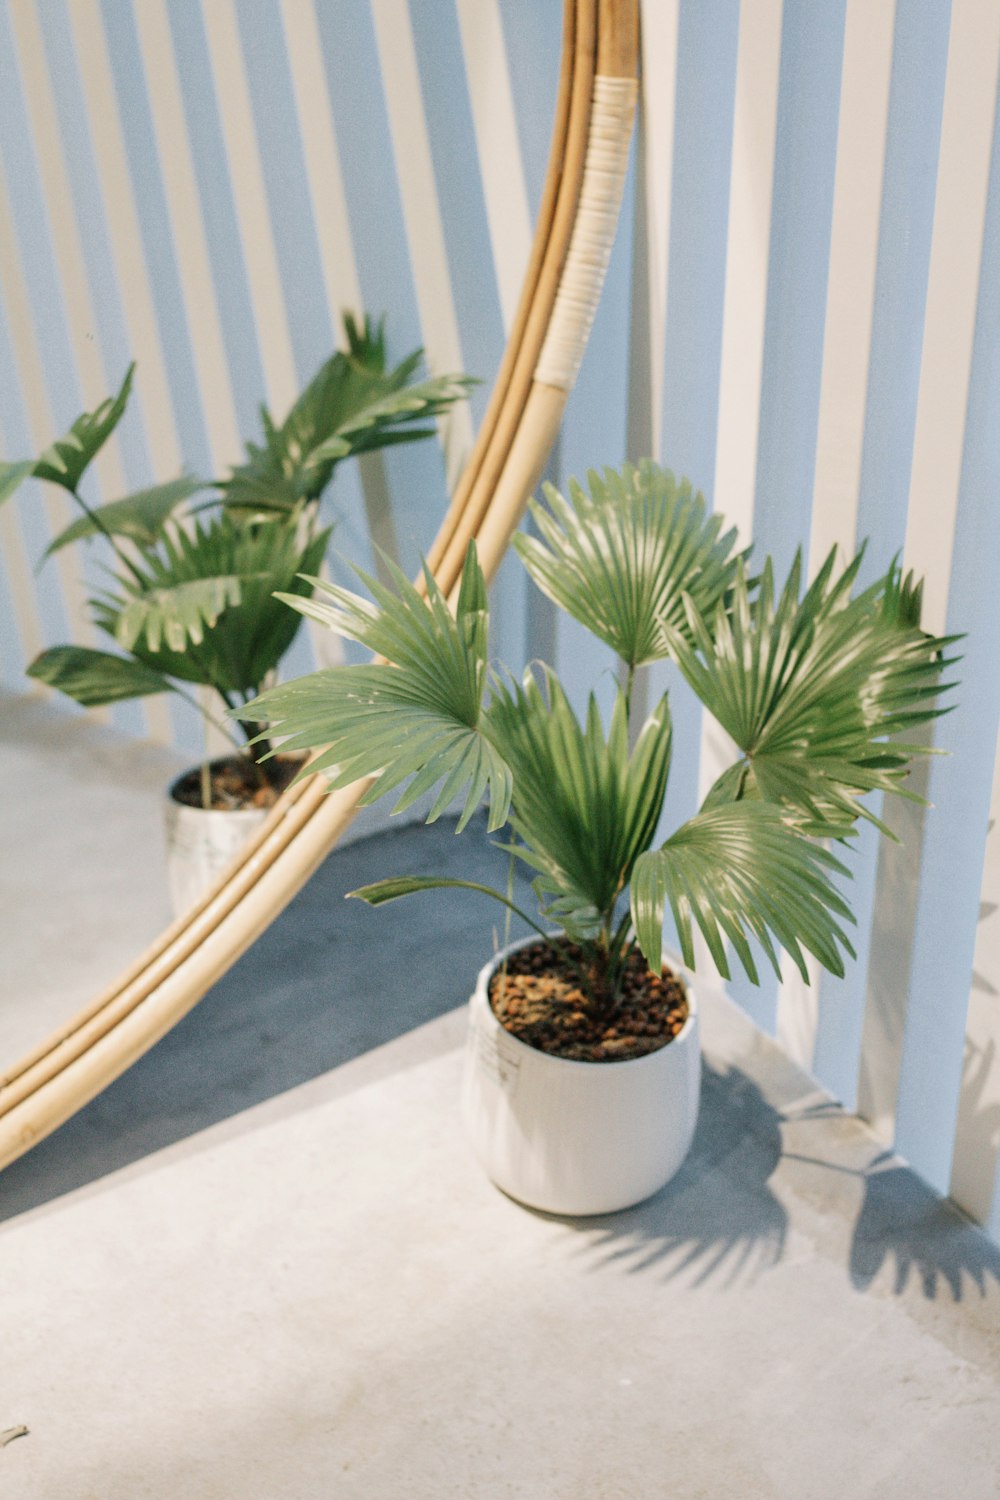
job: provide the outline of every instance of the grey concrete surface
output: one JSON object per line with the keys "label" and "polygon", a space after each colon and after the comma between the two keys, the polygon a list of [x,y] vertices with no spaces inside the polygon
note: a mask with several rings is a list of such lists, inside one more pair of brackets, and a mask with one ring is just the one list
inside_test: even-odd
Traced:
{"label": "grey concrete surface", "polygon": [[154,939],[171,918],[165,870],[164,790],[186,764],[174,749],[126,739],[91,718],[73,714],[46,699],[29,695],[0,694],[0,931],[3,937],[3,979],[0,985],[0,1068],[18,1060],[102,990]]}
{"label": "grey concrete surface", "polygon": [[0,1450],[2,1500],[442,1500],[680,1500],[731,1495],[739,1500],[995,1500],[1000,1472],[1000,1252],[830,1101],[717,991],[701,983],[706,1052],[702,1115],[692,1153],[675,1182],[640,1208],[590,1221],[566,1222],[521,1209],[485,1181],[463,1143],[457,1108],[464,995],[488,946],[493,910],[476,896],[420,897],[377,912],[339,898],[355,883],[409,868],[503,880],[505,863],[474,830],[456,841],[447,827],[396,831],[337,851],[274,928],[178,1029],[93,1105],[0,1178],[0,1347],[0,1427],[30,1429]]}

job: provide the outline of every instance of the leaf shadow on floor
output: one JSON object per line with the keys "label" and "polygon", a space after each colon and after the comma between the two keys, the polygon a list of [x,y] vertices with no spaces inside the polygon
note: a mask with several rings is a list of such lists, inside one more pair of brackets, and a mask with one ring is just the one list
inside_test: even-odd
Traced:
{"label": "leaf shadow on floor", "polygon": [[943,1199],[891,1151],[874,1149],[864,1168],[845,1167],[834,1152],[805,1155],[784,1148],[781,1127],[792,1123],[846,1120],[840,1106],[829,1100],[786,1115],[773,1107],[754,1083],[736,1067],[717,1070],[707,1063],[703,1063],[702,1107],[693,1146],[679,1174],[656,1196],[631,1210],[585,1220],[562,1219],[580,1235],[576,1253],[597,1265],[616,1266],[633,1274],[658,1270],[666,1280],[686,1276],[692,1286],[743,1284],[780,1264],[786,1248],[789,1215],[769,1182],[781,1161],[796,1162],[814,1174],[812,1185],[832,1220],[854,1221],[844,1251],[845,1273],[857,1291],[868,1292],[878,1279],[880,1290],[902,1297],[915,1281],[926,1300],[949,1295],[956,1303],[968,1294],[1000,1293],[1000,1249],[949,1200]]}
{"label": "leaf shadow on floor", "polygon": [[734,1066],[719,1071],[703,1060],[701,1111],[692,1147],[680,1171],[661,1192],[631,1210],[584,1220],[559,1220],[576,1228],[581,1238],[577,1253],[598,1264],[618,1267],[630,1273],[659,1272],[666,1280],[686,1276],[696,1287],[716,1278],[729,1287],[777,1266],[784,1253],[788,1228],[787,1214],[768,1183],[781,1157],[781,1117],[747,1076]]}

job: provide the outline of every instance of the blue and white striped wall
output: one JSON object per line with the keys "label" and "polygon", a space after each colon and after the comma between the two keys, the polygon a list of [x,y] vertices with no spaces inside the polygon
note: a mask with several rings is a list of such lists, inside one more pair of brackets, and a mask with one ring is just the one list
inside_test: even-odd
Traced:
{"label": "blue and white striped wall", "polygon": [[[551,471],[557,477],[650,452],[691,479],[783,568],[801,543],[814,566],[833,542],[850,549],[867,536],[872,571],[897,552],[927,577],[927,625],[968,634],[958,709],[941,723],[927,777],[932,813],[894,807],[902,849],[863,835],[855,861],[859,960],[844,981],[734,987],[751,1014],[940,1188],[1000,1235],[1000,772],[997,768],[1000,523],[1000,4],[981,0],[645,0],[642,119],[608,284]],[[339,308],[386,312],[395,355],[423,343],[432,370],[465,369],[488,382],[434,445],[394,452],[341,475],[329,500],[339,550],[368,565],[373,538],[412,565],[435,532],[510,326],[546,162],[562,21],[554,0],[8,0],[0,9],[0,435],[4,457],[29,454],[105,395],[137,357],[134,410],[96,467],[92,496],[103,501],[186,467],[216,474],[237,456],[262,398],[280,414],[334,343]],[[42,644],[89,637],[81,603],[94,566],[67,552],[35,572],[45,542],[69,516],[60,497],[28,489],[0,514],[2,677],[11,688]],[[510,558],[496,587],[496,652],[511,663],[545,653],[579,694],[610,665],[605,654],[530,595]],[[670,815],[691,813],[726,752],[716,730],[675,684],[679,744]],[[192,726],[156,700],[113,713],[123,731],[197,743]],[[314,659],[305,638],[293,668]],[[647,692],[671,680],[654,670]]]}

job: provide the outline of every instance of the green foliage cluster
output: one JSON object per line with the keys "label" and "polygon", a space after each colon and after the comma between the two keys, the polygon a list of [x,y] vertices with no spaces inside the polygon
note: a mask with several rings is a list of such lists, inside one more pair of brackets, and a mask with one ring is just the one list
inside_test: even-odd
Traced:
{"label": "green foliage cluster", "polygon": [[[311,598],[285,594],[286,603],[387,659],[379,664],[337,667],[273,688],[238,711],[293,749],[317,749],[332,789],[371,776],[366,802],[403,787],[396,811],[437,788],[429,822],[462,797],[459,832],[485,798],[490,832],[508,826],[507,848],[532,871],[542,921],[556,924],[584,949],[590,1004],[603,1012],[616,1004],[628,956],[637,943],[652,971],[660,969],[664,913],[672,911],[685,963],[693,967],[695,926],[724,977],[733,953],[755,983],[754,939],[777,971],[783,948],[808,982],[806,954],[842,975],[852,913],[833,880],[848,871],[831,846],[847,846],[860,817],[878,821],[862,799],[874,791],[914,797],[904,784],[912,758],[928,747],[905,736],[938,713],[950,642],[919,629],[920,588],[894,564],[874,586],[855,591],[861,555],[839,570],[833,552],[806,589],[798,556],[779,593],[769,560],[751,577],[747,555],[688,485],[650,462],[571,484],[568,499],[546,486],[546,505],[532,503],[538,536],[519,535],[514,544],[533,581],[557,604],[613,649],[620,660],[619,685],[606,729],[593,694],[581,723],[553,669],[535,664],[520,681],[489,667],[487,593],[474,544],[469,547],[454,615],[426,569],[426,597],[395,569],[391,589],[358,572],[373,601],[311,577]],[[667,695],[638,723],[636,669],[668,657],[735,743],[737,758],[712,787],[698,813],[657,844],[671,761],[672,729]],[[457,881],[403,875],[352,893],[374,904]],[[507,906],[510,895],[473,884]]]}
{"label": "green foliage cluster", "polygon": [[[346,348],[327,359],[279,425],[262,406],[263,444],[246,443],[247,461],[210,486],[188,474],[92,509],[79,492],[84,473],[126,412],[135,366],[130,368],[117,395],[79,417],[68,433],[35,459],[0,466],[0,503],[31,475],[57,485],[72,495],[82,514],[50,543],[46,557],[72,543],[101,538],[114,556],[108,584],[87,602],[93,621],[117,649],[108,651],[58,645],[39,654],[28,673],[89,707],[170,691],[188,697],[184,684],[212,689],[226,709],[234,709],[258,695],[293,642],[301,621],[274,596],[280,593],[306,598],[313,587],[303,577],[320,571],[331,528],[321,525],[319,502],[338,465],[350,456],[424,438],[434,432],[433,419],[466,393],[472,382],[459,375],[416,380],[422,350],[389,368],[383,323],[357,322],[348,315],[344,319]],[[210,488],[215,492],[191,509],[187,503]],[[195,698],[194,706],[215,722],[212,712]]]}

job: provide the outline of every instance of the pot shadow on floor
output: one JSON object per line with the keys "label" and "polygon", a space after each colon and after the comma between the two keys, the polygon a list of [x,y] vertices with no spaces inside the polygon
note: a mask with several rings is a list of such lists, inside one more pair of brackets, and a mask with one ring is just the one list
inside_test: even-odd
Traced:
{"label": "pot shadow on floor", "polygon": [[733,1066],[718,1071],[703,1060],[701,1108],[692,1148],[679,1172],[661,1192],[631,1210],[586,1220],[562,1219],[581,1233],[580,1255],[603,1265],[616,1265],[631,1274],[658,1272],[667,1280],[686,1276],[694,1286],[716,1280],[729,1287],[775,1267],[783,1257],[788,1227],[787,1213],[768,1183],[782,1156],[781,1117],[750,1078]]}
{"label": "pot shadow on floor", "polygon": [[[344,896],[355,887],[398,873],[435,874],[507,887],[508,857],[488,843],[481,817],[458,839],[454,820],[399,827],[336,849],[276,921],[180,1023],[97,1098],[0,1175],[0,1221],[7,1220],[322,1075],[464,1004],[495,940],[505,941],[503,909],[483,896],[452,890],[417,896],[375,910]],[[531,890],[521,882],[516,898],[531,909]],[[515,919],[511,939],[527,932]]]}

